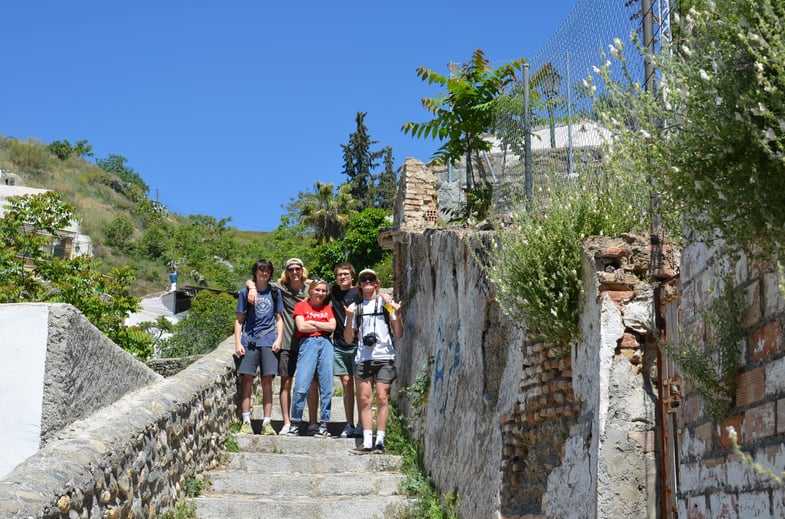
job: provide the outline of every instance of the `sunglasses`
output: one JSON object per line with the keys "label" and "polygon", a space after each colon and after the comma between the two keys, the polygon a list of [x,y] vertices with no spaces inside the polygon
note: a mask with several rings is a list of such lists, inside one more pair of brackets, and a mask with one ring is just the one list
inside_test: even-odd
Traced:
{"label": "sunglasses", "polygon": [[288,270],[286,271],[291,272],[295,272],[300,271],[303,269],[300,267],[290,267],[286,269]]}
{"label": "sunglasses", "polygon": [[363,284],[370,283],[374,283],[376,282],[376,278],[374,277],[362,277],[364,278],[360,278],[360,283]]}

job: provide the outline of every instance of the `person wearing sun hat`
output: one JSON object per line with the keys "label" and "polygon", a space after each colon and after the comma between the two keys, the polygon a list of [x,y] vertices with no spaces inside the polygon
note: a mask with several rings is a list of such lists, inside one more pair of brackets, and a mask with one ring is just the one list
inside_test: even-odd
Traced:
{"label": "person wearing sun hat", "polygon": [[[380,284],[376,272],[371,269],[363,269],[358,275],[358,288],[361,294],[362,302],[354,303],[345,308],[346,321],[344,331],[344,340],[350,344],[357,343],[355,382],[358,407],[362,429],[363,445],[356,450],[360,453],[383,453],[386,428],[389,412],[388,401],[390,386],[397,377],[393,339],[403,337],[403,326],[400,314],[401,303],[393,300],[388,303],[379,294]],[[373,392],[376,388],[377,430],[375,445],[373,439]]]}

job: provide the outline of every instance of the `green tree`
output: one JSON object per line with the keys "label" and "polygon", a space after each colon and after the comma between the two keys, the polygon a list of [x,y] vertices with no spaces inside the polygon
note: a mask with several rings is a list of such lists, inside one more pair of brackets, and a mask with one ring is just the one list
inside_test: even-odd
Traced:
{"label": "green tree", "polygon": [[[525,61],[521,58],[492,69],[482,50],[477,48],[469,62],[460,66],[452,65],[448,76],[424,67],[417,68],[417,75],[424,81],[445,88],[445,92],[434,98],[423,98],[422,103],[425,109],[434,115],[433,119],[424,123],[406,122],[401,130],[418,138],[433,138],[445,142],[436,151],[434,158],[437,162],[454,164],[461,159],[466,159],[466,188],[468,193],[477,190],[473,171],[472,160],[473,154],[480,165],[479,152],[490,150],[492,145],[482,137],[493,130],[498,120],[494,100],[515,80],[516,71],[520,70]],[[482,174],[482,195],[479,200],[467,197],[468,204],[479,208],[486,207],[490,200],[491,186]]]}
{"label": "green tree", "polygon": [[394,168],[394,164],[392,148],[388,146],[382,149],[384,169],[375,177],[374,188],[374,198],[376,207],[387,210],[392,210],[394,207],[398,181],[397,174]]}
{"label": "green tree", "polygon": [[228,261],[230,254],[236,247],[235,233],[227,224],[231,222],[231,218],[225,218],[218,220],[213,217],[204,215],[189,215],[188,219],[174,229],[170,250],[171,257],[166,260],[176,260],[181,266],[181,271],[184,275],[189,276],[192,282],[200,286],[210,286],[215,288],[230,289],[235,285],[235,277],[232,272],[233,268]]}
{"label": "green tree", "polygon": [[96,160],[96,164],[106,172],[115,174],[123,181],[136,187],[142,191],[142,194],[146,196],[149,191],[149,187],[138,173],[126,165],[127,159],[121,155],[111,154],[104,158]]}
{"label": "green tree", "polygon": [[77,141],[73,147],[68,140],[61,141],[57,140],[50,143],[47,147],[47,149],[61,160],[65,160],[74,155],[81,157],[93,157],[92,147],[87,140],[83,140]]}
{"label": "green tree", "polygon": [[48,251],[54,237],[74,219],[73,208],[64,201],[61,193],[51,191],[41,194],[9,198],[9,204],[0,222],[0,303],[13,302],[59,302],[71,304],[81,311],[87,319],[117,344],[144,360],[151,352],[151,339],[140,331],[125,327],[123,323],[128,313],[139,309],[139,301],[128,292],[134,278],[132,270],[127,267],[112,269],[106,274],[101,271],[101,263],[85,256],[65,259],[51,256]]}
{"label": "green tree", "polygon": [[349,194],[360,203],[360,210],[373,206],[375,202],[372,195],[373,181],[373,171],[378,165],[378,159],[382,156],[382,151],[372,151],[371,147],[379,142],[371,139],[364,121],[367,112],[358,112],[356,116],[356,130],[349,135],[349,144],[342,144],[344,163],[343,173],[347,176],[349,187]]}
{"label": "green tree", "polygon": [[214,293],[208,290],[201,290],[194,299],[186,317],[175,325],[173,335],[161,344],[160,357],[178,357],[208,353],[213,350],[223,341],[233,333],[236,304],[236,299],[227,293]]}
{"label": "green tree", "polygon": [[132,247],[131,239],[134,231],[134,225],[132,220],[127,215],[120,213],[109,224],[105,231],[107,245],[119,248],[124,251],[129,251]]}
{"label": "green tree", "polygon": [[292,204],[299,212],[299,220],[313,230],[317,244],[325,243],[341,238],[351,215],[359,209],[360,203],[352,197],[350,193],[351,187],[347,184],[341,185],[336,192],[332,183],[323,183],[317,181],[314,186],[314,191],[309,193],[300,193],[297,201]]}

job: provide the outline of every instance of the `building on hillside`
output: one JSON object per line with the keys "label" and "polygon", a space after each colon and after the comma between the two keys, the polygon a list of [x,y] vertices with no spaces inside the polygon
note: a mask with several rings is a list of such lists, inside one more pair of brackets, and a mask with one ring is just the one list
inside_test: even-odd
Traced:
{"label": "building on hillside", "polygon": [[[92,243],[90,237],[80,232],[80,224],[79,220],[74,220],[56,236],[52,236],[47,252],[53,256],[70,259],[81,256],[92,256],[93,252]],[[34,188],[19,185],[20,180],[18,176],[3,169],[0,173],[0,219],[4,215],[9,197],[41,194],[50,191],[46,189]]]}

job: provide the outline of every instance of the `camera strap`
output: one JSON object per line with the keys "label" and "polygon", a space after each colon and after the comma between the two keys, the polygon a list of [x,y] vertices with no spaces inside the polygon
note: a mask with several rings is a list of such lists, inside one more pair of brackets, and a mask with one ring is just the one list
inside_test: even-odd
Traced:
{"label": "camera strap", "polygon": [[[361,337],[366,334],[365,333],[362,327],[363,319],[363,315],[364,301],[361,300],[358,310],[357,315],[357,326],[356,326],[358,335]],[[367,314],[372,316],[383,315],[383,311],[380,313],[380,303],[381,297],[376,294],[375,299],[374,312],[371,314]],[[376,334],[376,319],[373,319],[373,328],[372,333]]]}

